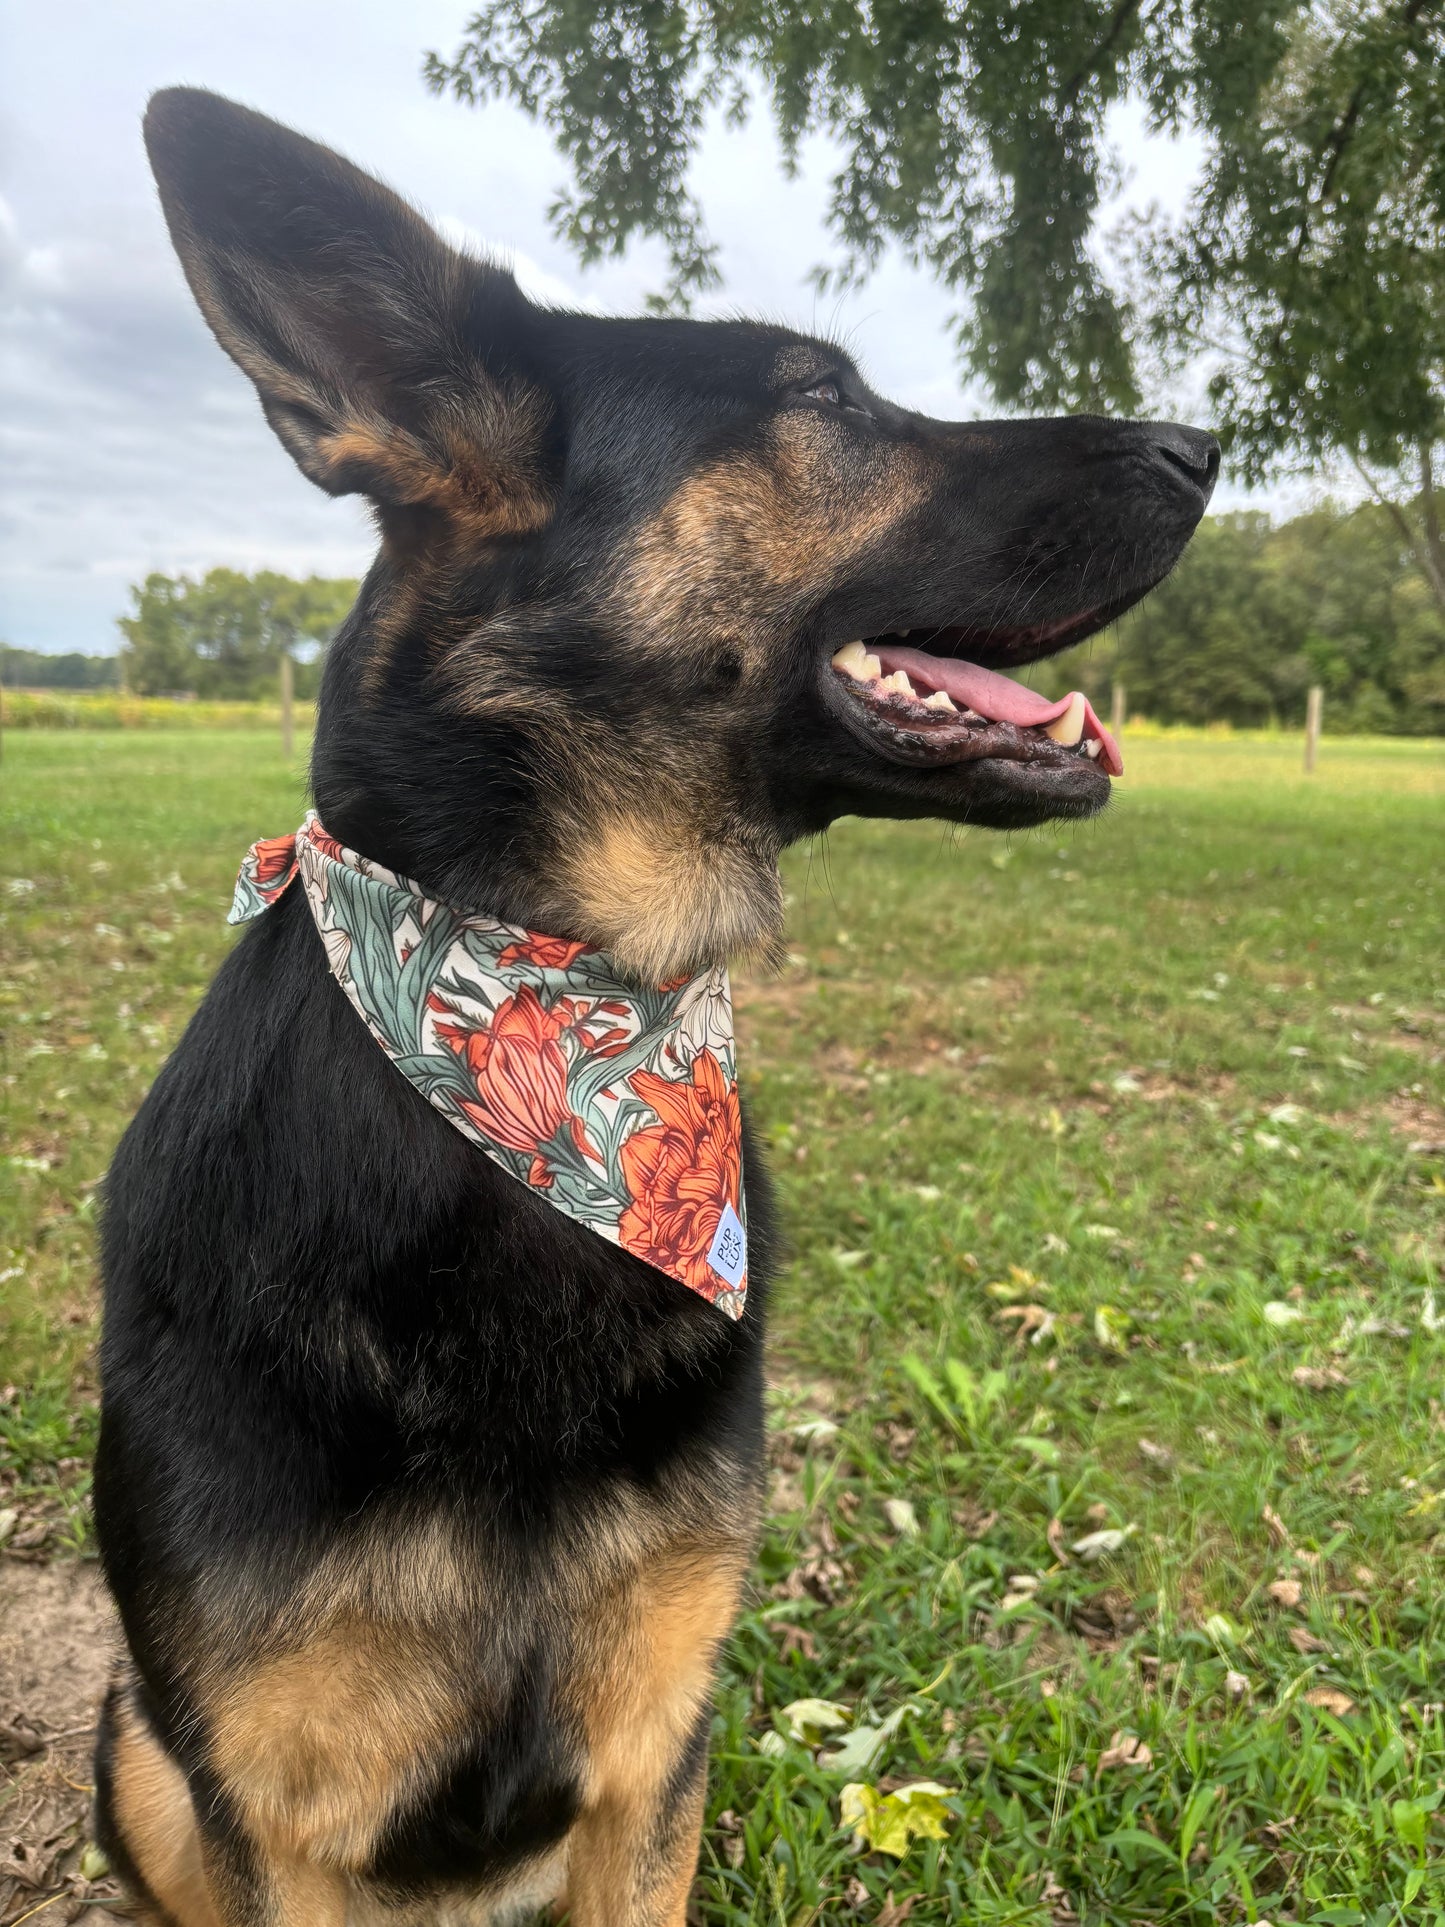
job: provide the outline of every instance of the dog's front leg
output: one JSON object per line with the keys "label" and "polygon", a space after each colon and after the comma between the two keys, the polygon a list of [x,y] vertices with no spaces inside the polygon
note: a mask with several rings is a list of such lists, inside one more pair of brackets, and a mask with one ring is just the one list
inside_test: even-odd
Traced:
{"label": "dog's front leg", "polygon": [[572,1927],[683,1927],[699,1850],[716,1654],[736,1612],[747,1550],[733,1545],[674,1553],[644,1569],[593,1619],[583,1643],[588,1656],[580,1711],[589,1749],[585,1796],[570,1837],[568,1899]]}

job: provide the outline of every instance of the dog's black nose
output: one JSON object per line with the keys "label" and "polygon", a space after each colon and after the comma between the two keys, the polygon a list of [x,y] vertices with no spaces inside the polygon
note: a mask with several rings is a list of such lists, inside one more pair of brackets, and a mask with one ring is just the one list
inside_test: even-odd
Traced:
{"label": "dog's black nose", "polygon": [[1206,504],[1214,489],[1220,465],[1220,447],[1215,437],[1204,431],[1174,424],[1151,424],[1148,430],[1156,457],[1168,465],[1200,492]]}

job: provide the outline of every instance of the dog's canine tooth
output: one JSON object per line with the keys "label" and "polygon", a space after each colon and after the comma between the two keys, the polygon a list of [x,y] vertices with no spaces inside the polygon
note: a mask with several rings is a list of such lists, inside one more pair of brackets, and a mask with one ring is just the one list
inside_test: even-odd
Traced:
{"label": "dog's canine tooth", "polygon": [[956,707],[945,690],[937,690],[924,699],[924,706],[932,709],[956,713]]}
{"label": "dog's canine tooth", "polygon": [[1083,734],[1086,704],[1083,694],[1076,691],[1071,696],[1068,708],[1057,718],[1044,726],[1045,732],[1050,738],[1064,746],[1073,746],[1078,744]]}
{"label": "dog's canine tooth", "polygon": [[858,679],[868,679],[869,672],[866,666],[868,658],[863,642],[857,639],[837,651],[831,659],[833,666]]}
{"label": "dog's canine tooth", "polygon": [[1085,754],[1092,759],[1097,759],[1101,751],[1101,741],[1097,738],[1092,738],[1084,744]]}

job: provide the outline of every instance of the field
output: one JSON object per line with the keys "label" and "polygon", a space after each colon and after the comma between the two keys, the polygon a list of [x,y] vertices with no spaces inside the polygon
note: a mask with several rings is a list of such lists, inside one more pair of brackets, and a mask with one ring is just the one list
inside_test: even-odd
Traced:
{"label": "field", "polygon": [[[1096,825],[1008,839],[850,821],[788,862],[792,955],[781,979],[740,985],[745,1088],[771,1146],[792,1243],[774,1343],[774,1514],[719,1694],[709,1824],[694,1914],[709,1927],[912,1925],[1441,1927],[1445,1920],[1445,1087],[1445,749],[1428,741],[1327,740],[1316,776],[1301,776],[1297,740],[1240,737],[1130,739],[1115,807]],[[27,731],[4,741],[3,1028],[7,1160],[0,1223],[0,1521],[11,1512],[9,1562],[86,1553],[85,1458],[93,1427],[93,1211],[110,1148],[225,949],[230,879],[248,842],[300,820],[304,781],[261,734]]]}

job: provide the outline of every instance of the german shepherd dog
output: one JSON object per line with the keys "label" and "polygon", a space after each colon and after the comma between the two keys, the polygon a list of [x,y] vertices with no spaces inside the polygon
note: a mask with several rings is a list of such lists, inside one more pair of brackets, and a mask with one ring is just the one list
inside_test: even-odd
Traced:
{"label": "german shepherd dog", "polygon": [[[100,1835],[144,1922],[186,1927],[503,1922],[556,1903],[578,1927],[680,1927],[697,1861],[714,1668],[750,1562],[763,1495],[763,1289],[774,1239],[758,1148],[746,1139],[752,1291],[740,1322],[566,1216],[481,1154],[388,1063],[336,984],[302,890],[290,889],[238,942],[120,1146],[105,1194],[104,1415],[94,1498],[103,1554],[128,1649],[105,1710],[97,1771]],[[1040,727],[1019,685],[984,675],[1059,652],[1117,617],[1171,569],[1207,504],[1219,454],[1200,431],[1092,418],[955,424],[881,400],[836,345],[749,322],[600,318],[535,306],[501,267],[455,252],[399,197],[327,149],[213,94],[174,89],[152,99],[145,132],[167,222],[197,303],[307,477],[374,505],[381,551],[326,662],[311,774],[325,830],[450,905],[603,949],[625,975],[652,984],[781,944],[780,850],[846,812],[1013,828],[1102,810],[1116,758],[1081,699]]]}

